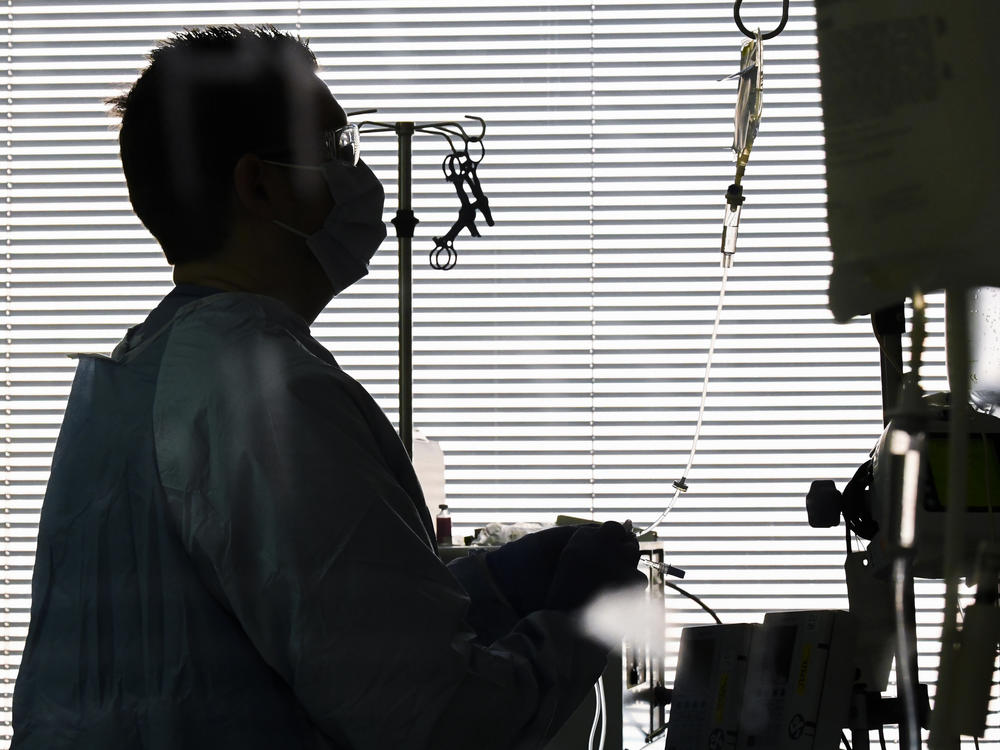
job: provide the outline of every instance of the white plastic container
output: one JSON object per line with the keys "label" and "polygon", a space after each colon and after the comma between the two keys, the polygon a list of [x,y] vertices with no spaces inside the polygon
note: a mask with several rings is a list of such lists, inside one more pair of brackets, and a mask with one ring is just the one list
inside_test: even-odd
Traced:
{"label": "white plastic container", "polygon": [[418,429],[414,429],[413,436],[413,465],[421,485],[426,505],[432,518],[438,513],[439,506],[447,503],[445,487],[445,461],[443,452],[438,443],[422,434]]}

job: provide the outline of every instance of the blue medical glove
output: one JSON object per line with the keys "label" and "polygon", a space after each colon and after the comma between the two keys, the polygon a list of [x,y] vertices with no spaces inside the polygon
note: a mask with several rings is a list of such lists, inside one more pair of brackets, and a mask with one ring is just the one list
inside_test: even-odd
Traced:
{"label": "blue medical glove", "polygon": [[558,560],[566,544],[581,526],[563,526],[538,531],[506,544],[485,556],[487,565],[497,586],[521,618],[544,607]]}
{"label": "blue medical glove", "polygon": [[633,588],[641,590],[648,582],[646,575],[637,570],[640,554],[638,541],[634,533],[617,522],[607,522],[599,526],[589,525],[580,527],[565,546],[558,560],[546,601],[546,608],[569,612],[579,609],[598,594],[607,591]]}

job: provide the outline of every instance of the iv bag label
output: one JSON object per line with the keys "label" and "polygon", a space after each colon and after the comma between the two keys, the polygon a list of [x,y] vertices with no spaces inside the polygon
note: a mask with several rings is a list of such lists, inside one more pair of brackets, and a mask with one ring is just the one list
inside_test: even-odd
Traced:
{"label": "iv bag label", "polygon": [[943,3],[932,0],[909,0],[905,3],[881,3],[868,0],[817,0],[816,8],[826,156],[829,235],[834,257],[830,288],[830,307],[838,321],[879,310],[908,297],[916,287],[927,293],[948,286],[1000,285],[1000,255],[997,251],[991,198],[1000,164],[1000,78],[994,73],[994,34],[1000,20],[1000,2]]}
{"label": "iv bag label", "polygon": [[[824,75],[829,75],[831,85],[823,88],[823,101],[827,107],[825,122],[831,128],[850,126],[859,120],[891,114],[900,107],[937,99],[939,70],[935,57],[933,23],[927,16],[891,19],[853,25],[848,28],[832,28],[824,36],[823,57]],[[865,80],[874,69],[882,74],[874,80]]]}

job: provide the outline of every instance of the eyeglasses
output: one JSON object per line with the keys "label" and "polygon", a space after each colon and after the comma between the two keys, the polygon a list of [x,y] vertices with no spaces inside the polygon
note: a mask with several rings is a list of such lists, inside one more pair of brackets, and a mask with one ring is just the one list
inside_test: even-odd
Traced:
{"label": "eyeglasses", "polygon": [[[360,134],[358,125],[350,123],[344,126],[324,131],[322,137],[321,158],[322,162],[333,161],[349,166],[357,166],[360,159]],[[291,149],[285,148],[267,149],[256,152],[259,157],[282,157],[287,158],[294,153]]]}
{"label": "eyeglasses", "polygon": [[325,131],[323,135],[323,143],[326,160],[336,161],[349,166],[357,166],[360,156],[360,134],[358,125],[351,123],[339,128]]}

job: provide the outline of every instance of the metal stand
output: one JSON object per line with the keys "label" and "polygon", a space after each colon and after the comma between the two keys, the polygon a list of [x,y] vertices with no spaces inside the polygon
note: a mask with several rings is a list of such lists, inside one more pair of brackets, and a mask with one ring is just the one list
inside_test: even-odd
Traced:
{"label": "metal stand", "polygon": [[[897,697],[885,698],[879,692],[866,690],[864,685],[855,684],[853,691],[850,716],[848,727],[852,733],[852,750],[869,750],[870,746],[868,731],[881,730],[886,726],[898,726],[900,732],[899,747],[906,748],[908,740],[905,729],[904,710],[901,699]],[[930,709],[927,685],[919,684],[917,697],[921,726],[927,727],[929,721]]]}
{"label": "metal stand", "polygon": [[413,456],[412,439],[413,421],[412,408],[412,239],[417,220],[412,212],[412,138],[415,126],[413,122],[399,122],[397,128],[399,161],[398,168],[398,211],[393,221],[398,237],[399,363],[399,432],[408,455]]}
{"label": "metal stand", "polygon": [[453,122],[418,124],[406,121],[393,123],[363,122],[358,127],[365,132],[396,132],[398,142],[398,208],[392,222],[396,230],[398,242],[399,358],[399,434],[408,455],[413,456],[413,362],[412,333],[413,321],[412,298],[412,242],[415,228],[418,222],[412,209],[412,139],[415,132],[424,132],[444,136],[452,145],[451,136],[462,138],[466,142],[480,142],[485,132],[485,125],[480,118],[472,118],[483,124],[483,132],[478,136],[469,136],[459,123]]}
{"label": "metal stand", "polygon": [[871,320],[875,336],[880,348],[880,358],[882,393],[883,426],[887,426],[892,414],[898,406],[899,393],[902,384],[903,362],[902,338],[905,331],[905,321],[904,302],[900,302],[884,309],[871,313]]}

